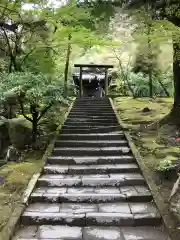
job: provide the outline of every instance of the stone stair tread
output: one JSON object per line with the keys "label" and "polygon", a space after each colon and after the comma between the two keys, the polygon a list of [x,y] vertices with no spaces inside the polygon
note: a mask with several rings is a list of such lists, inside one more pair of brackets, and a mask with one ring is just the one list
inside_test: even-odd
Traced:
{"label": "stone stair tread", "polygon": [[70,133],[64,134],[60,134],[60,137],[65,136],[113,136],[111,135],[119,136],[124,135],[123,131],[118,131],[112,134],[110,133],[84,133],[76,134]]}
{"label": "stone stair tread", "polygon": [[112,164],[131,163],[135,161],[134,157],[132,155],[114,156],[82,156],[61,156],[57,155],[59,156],[52,156],[47,159],[47,162],[51,164],[75,164],[79,165],[84,164],[94,165],[103,164],[107,164],[111,163]]}
{"label": "stone stair tread", "polygon": [[79,129],[75,128],[73,129],[69,128],[65,128],[65,127],[61,129],[61,133],[98,133],[102,132],[107,133],[107,132],[109,133],[113,133],[111,134],[118,132],[120,128],[119,126],[117,127],[113,127],[103,128],[99,129],[101,128],[90,128],[92,129],[88,128]]}
{"label": "stone stair tread", "polygon": [[79,175],[79,174],[74,175],[52,174],[43,174],[39,179],[72,179],[93,179],[112,179],[138,179],[142,180],[144,179],[142,175],[139,173],[122,173],[118,174],[109,174],[111,175],[105,174],[99,174],[83,175]]}
{"label": "stone stair tread", "polygon": [[63,147],[68,148],[76,148],[78,147],[83,148],[81,147],[88,148],[101,148],[99,149],[106,147],[129,147],[128,142],[124,140],[116,141],[105,141],[99,140],[101,141],[96,140],[94,141],[84,140],[80,140],[76,139],[78,140],[57,140],[55,143],[55,148]]}
{"label": "stone stair tread", "polygon": [[80,125],[84,126],[85,127],[89,126],[90,127],[94,127],[98,125],[104,126],[108,126],[117,125],[117,122],[115,121],[108,121],[110,122],[106,121],[82,121],[77,119],[76,121],[69,120],[66,125],[71,125],[76,127]]}
{"label": "stone stair tread", "polygon": [[77,194],[82,193],[92,193],[97,194],[102,193],[106,193],[110,194],[115,193],[124,193],[128,195],[131,194],[131,195],[136,194],[136,195],[141,194],[150,194],[150,191],[148,187],[144,185],[134,185],[130,186],[123,186],[119,188],[120,187],[107,187],[103,188],[99,187],[67,187],[50,187],[52,188],[46,187],[40,187],[35,189],[35,193],[43,193],[41,194],[48,193],[60,193],[58,194],[65,193],[73,193]]}
{"label": "stone stair tread", "polygon": [[159,214],[154,212],[138,214],[126,213],[121,213],[115,212],[117,213],[95,212],[80,213],[68,212],[31,212],[25,211],[21,217],[24,223],[29,225],[34,224],[40,225],[43,224],[64,224],[72,226],[86,226],[90,225],[103,226],[137,226],[141,225],[142,221],[144,226],[148,226],[150,225],[157,226],[161,224],[161,218]]}
{"label": "stone stair tread", "polygon": [[111,122],[112,120],[112,122],[117,121],[117,118],[115,116],[111,116],[111,115],[105,117],[103,116],[94,116],[88,115],[90,116],[84,115],[80,115],[70,114],[72,115],[68,115],[67,120],[67,121],[71,120],[71,121],[76,119],[76,121],[82,121],[82,119],[86,119],[87,122],[87,120],[92,121],[107,121]]}
{"label": "stone stair tread", "polygon": [[90,203],[101,203],[105,202],[109,203],[116,202],[141,202],[139,203],[152,201],[152,196],[150,192],[147,188],[140,192],[138,191],[138,187],[134,186],[127,186],[123,187],[118,188],[120,189],[113,187],[99,188],[87,187],[85,188],[81,187],[75,188],[77,187],[50,187],[52,188],[44,187],[40,187],[35,190],[31,195],[30,200],[32,202],[70,202],[77,203],[75,202]]}
{"label": "stone stair tread", "polygon": [[48,164],[50,165],[45,165],[44,170],[44,172],[52,173],[57,174],[57,173],[62,174],[60,173],[66,174],[74,172],[78,173],[79,172],[86,174],[90,173],[89,172],[93,173],[103,172],[103,173],[108,172],[108,173],[115,172],[127,171],[130,172],[139,170],[139,168],[137,164],[113,164],[95,165],[68,165],[52,164]]}
{"label": "stone stair tread", "polygon": [[100,147],[102,148],[98,147],[76,147],[75,149],[71,147],[56,147],[55,146],[54,151],[59,150],[66,150],[68,151],[73,150],[80,151],[84,150],[82,151],[120,151],[129,152],[130,148],[131,147],[125,147],[122,146],[118,147]]}
{"label": "stone stair tread", "polygon": [[98,130],[100,131],[107,130],[111,131],[113,130],[117,130],[121,129],[121,127],[117,125],[110,126],[109,124],[107,127],[107,125],[96,127],[98,126],[82,126],[84,125],[80,126],[66,125],[65,124],[62,128],[62,130],[74,130],[79,131],[77,130],[88,131]]}
{"label": "stone stair tread", "polygon": [[29,204],[24,213],[28,212],[59,213],[70,213],[77,214],[93,212],[96,213],[96,212],[105,213],[121,213],[142,214],[153,213],[157,215],[159,214],[159,212],[154,203],[150,202],[151,203],[144,202],[146,203],[137,203],[127,202],[121,203],[123,202],[103,203],[80,203],[76,202],[78,203],[33,203]]}
{"label": "stone stair tread", "polygon": [[85,144],[94,143],[109,143],[107,144],[115,143],[119,144],[124,143],[128,143],[128,141],[126,140],[56,140],[57,143],[87,143]]}
{"label": "stone stair tread", "polygon": [[16,235],[12,240],[69,240],[170,240],[169,236],[162,228],[156,227],[157,228],[151,227],[106,227],[98,226],[100,227],[93,226],[87,227],[83,227],[55,225],[54,226],[50,225],[40,225],[42,226],[35,225],[30,226],[22,226],[19,230]]}
{"label": "stone stair tread", "polygon": [[116,173],[108,175],[109,174],[93,174],[89,175],[85,174],[86,175],[77,175],[79,174],[73,175],[53,174],[43,174],[38,180],[37,184],[40,186],[69,186],[110,186],[110,185],[114,186],[131,185],[134,183],[137,185],[140,184],[144,184],[145,180],[141,174],[137,173],[127,173],[115,174]]}
{"label": "stone stair tread", "polygon": [[131,153],[131,151],[130,147],[126,146],[122,146],[116,147],[113,146],[109,147],[104,146],[102,147],[87,147],[81,146],[83,147],[78,146],[76,147],[55,147],[53,150],[52,155],[60,155],[69,156],[73,155],[78,156],[89,156],[104,155],[109,156],[118,155],[126,155]]}

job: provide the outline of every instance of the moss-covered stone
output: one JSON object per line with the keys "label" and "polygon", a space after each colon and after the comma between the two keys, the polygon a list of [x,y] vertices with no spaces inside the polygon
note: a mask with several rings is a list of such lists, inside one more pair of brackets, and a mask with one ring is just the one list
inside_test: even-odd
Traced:
{"label": "moss-covered stone", "polygon": [[23,118],[14,118],[16,119],[11,119],[7,122],[9,122],[8,126],[9,125],[8,129],[9,133],[9,137],[12,144],[15,148],[20,149],[24,149],[26,145],[30,144],[31,142],[32,131],[31,124],[29,121]]}

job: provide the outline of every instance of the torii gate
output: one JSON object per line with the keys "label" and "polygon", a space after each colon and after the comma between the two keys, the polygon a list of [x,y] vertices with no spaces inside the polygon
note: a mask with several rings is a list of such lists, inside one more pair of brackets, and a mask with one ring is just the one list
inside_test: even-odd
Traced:
{"label": "torii gate", "polygon": [[[74,67],[78,67],[80,68],[79,77],[79,89],[80,97],[83,97],[83,77],[82,79],[83,72],[83,68],[92,68],[96,69],[96,68],[100,69],[104,69],[104,83],[105,89],[104,88],[105,92],[105,95],[108,95],[108,87],[109,83],[108,78],[108,69],[113,68],[113,65],[107,65],[91,64],[75,64]],[[103,79],[101,79],[102,80],[103,82]]]}

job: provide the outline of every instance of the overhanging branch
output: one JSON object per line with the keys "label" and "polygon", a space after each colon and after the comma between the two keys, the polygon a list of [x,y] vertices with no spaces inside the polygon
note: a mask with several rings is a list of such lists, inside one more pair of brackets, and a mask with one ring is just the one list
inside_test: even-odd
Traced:
{"label": "overhanging branch", "polygon": [[19,97],[18,99],[21,109],[22,114],[24,117],[24,119],[25,117],[28,121],[33,122],[33,120],[25,114],[24,110],[24,106],[22,101]]}
{"label": "overhanging branch", "polygon": [[37,120],[39,121],[50,108],[52,107],[53,103],[50,104],[45,107],[44,108],[41,112]]}

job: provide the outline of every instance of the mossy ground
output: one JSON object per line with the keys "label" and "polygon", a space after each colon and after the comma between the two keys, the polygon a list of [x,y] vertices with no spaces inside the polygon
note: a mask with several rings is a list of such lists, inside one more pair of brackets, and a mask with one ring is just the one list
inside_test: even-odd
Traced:
{"label": "mossy ground", "polygon": [[40,169],[43,164],[42,159],[42,153],[40,152],[34,152],[29,155],[24,162],[20,163],[14,163],[16,162],[9,163],[1,167],[0,168],[0,176],[1,180],[0,185],[0,232],[11,216],[11,215],[14,210],[21,202],[23,193],[27,186],[29,181],[34,173],[37,173]]}
{"label": "mossy ground", "polygon": [[[172,106],[173,99],[169,98],[160,98],[152,100],[148,98],[135,99],[128,97],[119,97],[114,99],[115,106],[121,119],[124,123],[140,153],[147,169],[148,169],[150,175],[153,179],[163,197],[165,202],[169,202],[168,201],[173,185],[177,178],[176,174],[171,177],[173,178],[164,179],[156,170],[159,163],[165,159],[176,159],[180,158],[180,142],[175,144],[171,144],[170,138],[175,140],[176,143],[176,133],[180,131],[175,126],[171,126],[165,125],[164,128],[150,128],[149,126],[154,123],[160,120],[167,114],[168,114]],[[146,106],[152,111],[145,113],[142,111]],[[175,211],[177,211],[180,219],[180,207]],[[164,140],[168,141],[161,141],[162,135]]]}
{"label": "mossy ground", "polygon": [[[115,105],[118,112],[122,120],[126,125],[127,129],[130,131],[133,138],[136,144],[140,151],[142,156],[145,156],[144,161],[146,161],[148,166],[151,170],[155,170],[161,160],[162,160],[166,157],[172,158],[172,156],[179,157],[180,155],[179,149],[180,150],[179,146],[175,146],[168,144],[163,144],[159,139],[159,133],[156,128],[155,130],[147,127],[155,122],[162,119],[170,110],[172,106],[172,98],[164,98],[153,100],[147,99],[149,98],[136,99],[121,97],[114,99]],[[146,106],[152,111],[145,113],[142,111]],[[167,131],[167,135],[169,134]]]}

